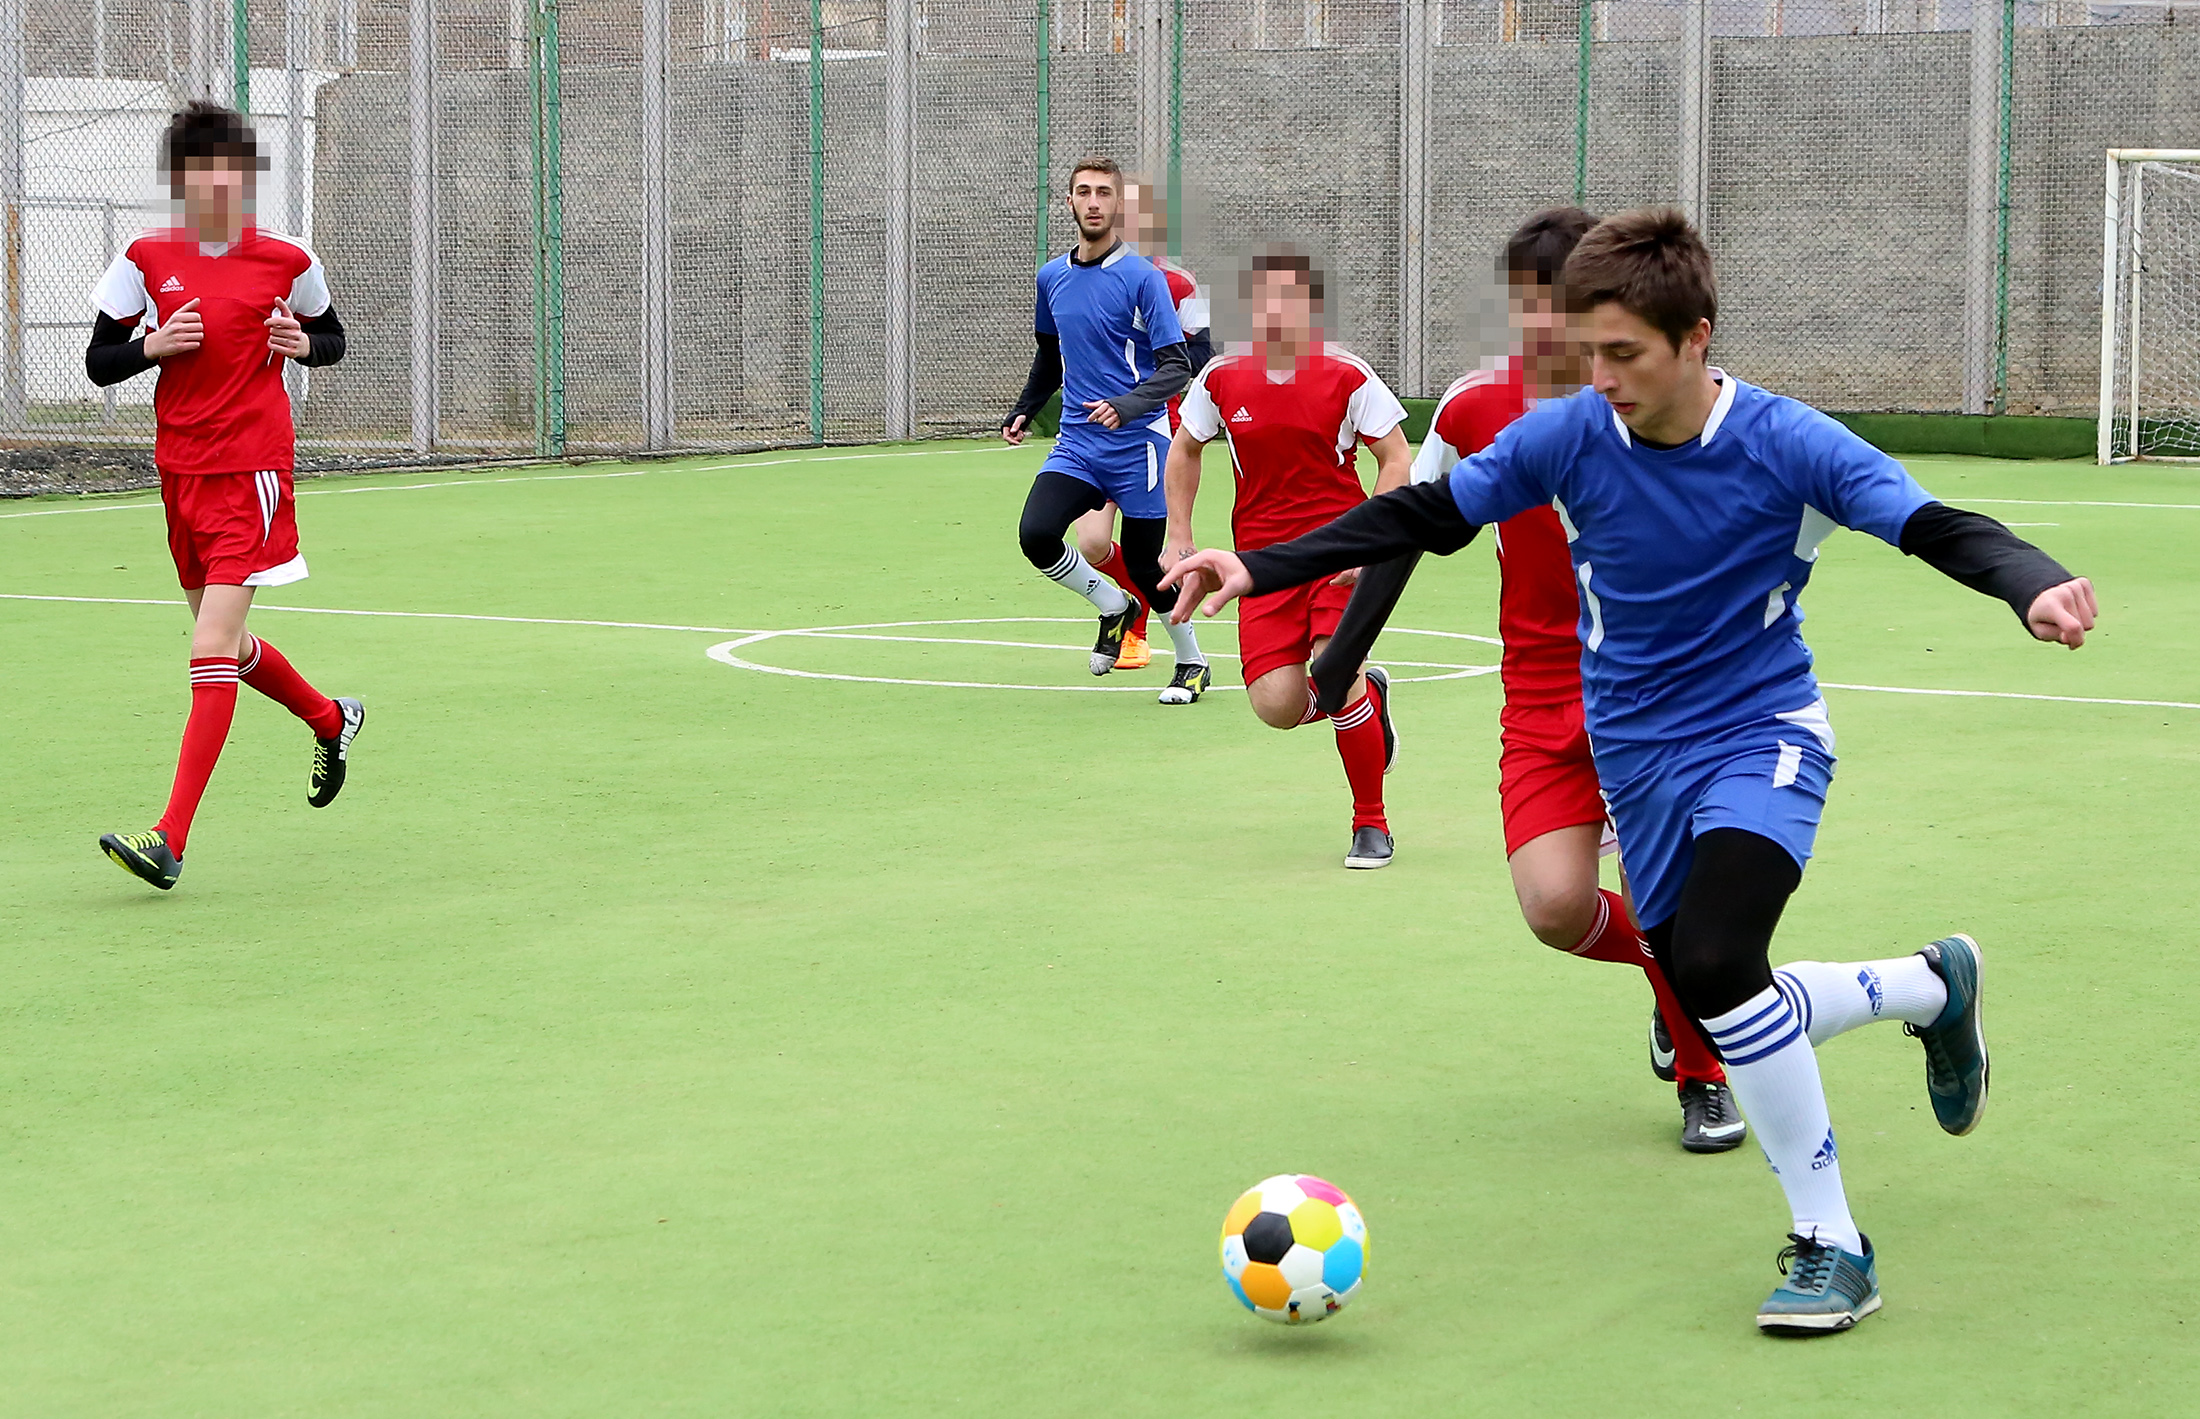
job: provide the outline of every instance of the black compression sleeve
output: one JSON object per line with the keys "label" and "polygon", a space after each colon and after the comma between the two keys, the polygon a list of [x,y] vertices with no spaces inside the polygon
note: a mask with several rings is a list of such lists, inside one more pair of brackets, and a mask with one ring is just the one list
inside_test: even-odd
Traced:
{"label": "black compression sleeve", "polygon": [[1034,333],[1035,351],[1025,387],[1003,424],[1005,428],[1020,416],[1028,422],[1062,386],[1063,372],[1058,336]]}
{"label": "black compression sleeve", "polygon": [[144,355],[144,338],[132,338],[131,333],[138,321],[134,318],[126,323],[101,312],[96,313],[94,326],[85,356],[85,367],[88,376],[96,386],[107,387],[156,367],[158,362]]}
{"label": "black compression sleeve", "polygon": [[2022,622],[2039,593],[2073,579],[2073,575],[2040,549],[2014,535],[2006,526],[1984,515],[1934,502],[1921,507],[1905,523],[1899,540],[1900,551],[1919,559],[1967,587],[2008,603]]}
{"label": "black compression sleeve", "polygon": [[1116,410],[1122,424],[1128,426],[1148,419],[1188,386],[1195,372],[1185,343],[1179,343],[1157,348],[1153,352],[1156,364],[1155,372],[1126,394],[1107,400]]}
{"label": "black compression sleeve", "polygon": [[1254,582],[1252,594],[1264,594],[1297,586],[1353,568],[1371,566],[1418,550],[1447,555],[1467,545],[1479,529],[1462,517],[1450,494],[1447,478],[1404,486],[1371,498],[1337,520],[1291,541],[1240,556]]}
{"label": "black compression sleeve", "polygon": [[301,330],[307,335],[310,348],[308,357],[299,362],[309,367],[320,367],[335,364],[343,358],[346,350],[346,339],[344,327],[332,306],[315,317],[301,320]]}
{"label": "black compression sleeve", "polygon": [[1214,358],[1210,331],[1204,330],[1188,333],[1185,341],[1193,378]]}

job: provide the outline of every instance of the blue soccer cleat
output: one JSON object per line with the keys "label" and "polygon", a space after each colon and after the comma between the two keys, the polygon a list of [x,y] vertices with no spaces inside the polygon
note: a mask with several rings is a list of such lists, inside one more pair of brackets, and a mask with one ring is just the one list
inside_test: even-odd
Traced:
{"label": "blue soccer cleat", "polygon": [[1918,1038],[1925,1051],[1929,1097],[1939,1125],[1951,1135],[1963,1136],[1975,1128],[1983,1112],[1989,1090],[1989,1062],[1980,1020],[1981,951],[1968,935],[1958,934],[1937,941],[1918,952],[1946,985],[1949,1000],[1939,1017],[1929,1026],[1905,1025],[1906,1032]]}
{"label": "blue soccer cleat", "polygon": [[1759,1308],[1756,1319],[1760,1330],[1768,1334],[1802,1336],[1832,1333],[1852,1328],[1858,1321],[1879,1309],[1882,1303],[1876,1279],[1875,1255],[1867,1236],[1862,1238],[1863,1254],[1858,1256],[1833,1244],[1791,1233],[1788,1246],[1778,1254],[1777,1263],[1786,1279]]}

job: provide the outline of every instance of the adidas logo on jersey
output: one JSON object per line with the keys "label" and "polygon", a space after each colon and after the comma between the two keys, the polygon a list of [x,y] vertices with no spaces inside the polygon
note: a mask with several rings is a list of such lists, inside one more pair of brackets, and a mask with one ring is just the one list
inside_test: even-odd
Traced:
{"label": "adidas logo on jersey", "polygon": [[1231,416],[1230,423],[1236,423],[1251,422],[1252,418],[1247,407],[1242,406]]}
{"label": "adidas logo on jersey", "polygon": [[179,292],[184,288],[178,276],[170,275],[159,288],[160,293]]}

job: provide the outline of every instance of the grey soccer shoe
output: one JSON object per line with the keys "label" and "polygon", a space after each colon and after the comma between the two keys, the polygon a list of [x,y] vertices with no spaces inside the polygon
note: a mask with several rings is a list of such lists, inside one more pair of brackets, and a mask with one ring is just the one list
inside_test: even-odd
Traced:
{"label": "grey soccer shoe", "polygon": [[1394,845],[1390,834],[1382,828],[1364,826],[1355,828],[1351,845],[1342,865],[1352,869],[1379,869],[1390,865],[1394,854]]}
{"label": "grey soccer shoe", "polygon": [[163,830],[156,828],[140,833],[102,835],[98,842],[105,855],[124,870],[162,891],[173,889],[180,876],[182,865],[170,849]]}
{"label": "grey soccer shoe", "polygon": [[1687,1152],[1703,1154],[1725,1152],[1740,1146],[1747,1139],[1747,1127],[1729,1087],[1723,1083],[1692,1081],[1677,1088],[1683,1119],[1681,1145]]}
{"label": "grey soccer shoe", "polygon": [[1925,1052],[1929,1094],[1937,1122],[1950,1135],[1962,1136],[1975,1129],[1983,1113],[1989,1089],[1989,1062],[1980,1019],[1981,951],[1974,939],[1961,933],[1934,942],[1918,952],[1946,985],[1948,1000],[1940,1016],[1929,1026],[1905,1025],[1905,1031],[1919,1040]]}
{"label": "grey soccer shoe", "polygon": [[316,738],[309,782],[309,805],[318,808],[327,806],[334,801],[343,787],[346,777],[349,748],[363,725],[364,713],[363,705],[357,698],[339,698],[334,701],[342,716],[338,734],[327,738]]}
{"label": "grey soccer shoe", "polygon": [[1182,662],[1177,665],[1170,684],[1159,693],[1157,702],[1163,705],[1187,705],[1195,702],[1211,687],[1212,675],[1209,665],[1204,662]]}
{"label": "grey soccer shoe", "polygon": [[1880,1308],[1882,1303],[1876,1279],[1875,1255],[1867,1236],[1862,1238],[1863,1255],[1850,1254],[1836,1245],[1790,1233],[1788,1246],[1778,1254],[1777,1263],[1786,1279],[1759,1308],[1756,1320],[1762,1333],[1806,1337],[1843,1331]]}
{"label": "grey soccer shoe", "polygon": [[1097,677],[1111,673],[1120,657],[1126,635],[1142,609],[1136,597],[1126,596],[1126,605],[1120,613],[1099,616],[1098,633],[1090,657],[1089,667],[1091,674]]}

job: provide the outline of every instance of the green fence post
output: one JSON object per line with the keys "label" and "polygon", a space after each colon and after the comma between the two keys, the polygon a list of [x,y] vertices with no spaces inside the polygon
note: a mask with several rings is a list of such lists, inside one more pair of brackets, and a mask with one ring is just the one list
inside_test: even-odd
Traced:
{"label": "green fence post", "polygon": [[562,152],[557,0],[534,0],[530,77],[534,114],[535,334],[536,391],[535,408],[535,446],[539,457],[563,457],[566,445],[563,270],[562,265]]}
{"label": "green fence post", "polygon": [[249,16],[247,0],[233,0],[231,21],[232,33],[232,107],[241,114],[250,116],[250,87]]}
{"label": "green fence post", "polygon": [[1574,199],[1577,206],[1587,206],[1588,143],[1594,0],[1579,0],[1577,68],[1577,101]]}
{"label": "green fence post", "polygon": [[824,214],[823,37],[822,0],[812,0],[810,20],[810,233],[810,426],[813,443],[824,443],[824,367],[825,351]]}
{"label": "green fence post", "polygon": [[1051,67],[1050,0],[1037,0],[1035,101],[1036,109],[1035,184],[1035,264],[1043,267],[1049,256],[1049,240],[1051,144],[1050,113],[1051,87]]}
{"label": "green fence post", "polygon": [[2017,18],[2015,0],[2003,0],[1997,186],[1995,378],[1990,409],[1997,414],[2006,413],[2009,333],[2009,271],[2013,124],[2013,69],[2014,39]]}

